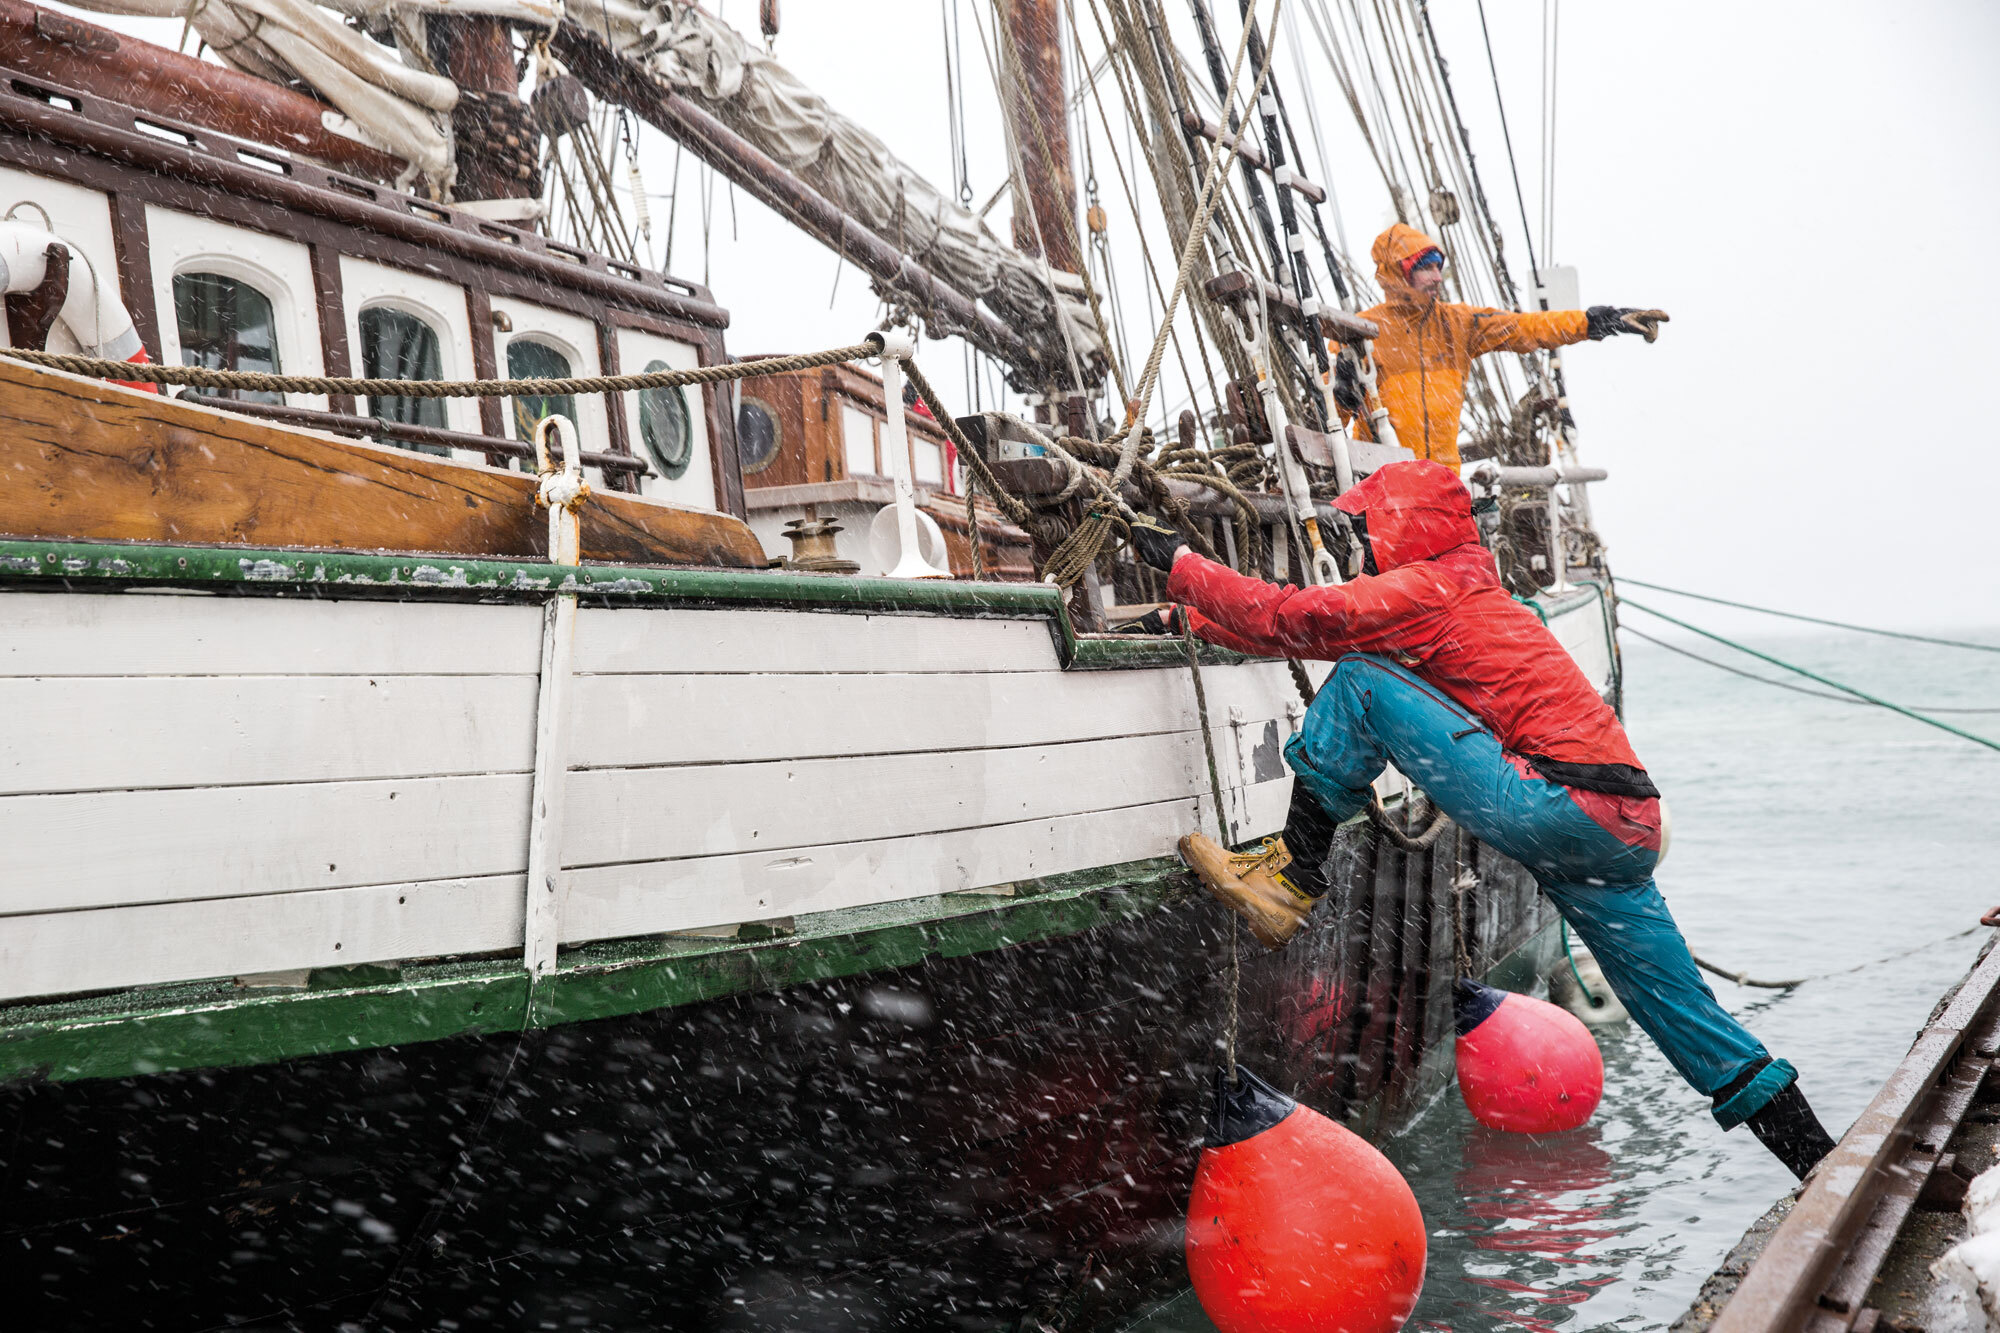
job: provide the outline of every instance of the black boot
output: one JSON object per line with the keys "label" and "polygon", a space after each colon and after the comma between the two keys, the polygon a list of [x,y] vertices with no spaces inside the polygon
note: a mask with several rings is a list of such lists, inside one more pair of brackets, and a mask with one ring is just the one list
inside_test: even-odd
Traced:
{"label": "black boot", "polygon": [[1291,854],[1292,862],[1285,872],[1285,878],[1299,891],[1315,899],[1324,896],[1330,885],[1326,864],[1334,843],[1337,824],[1307,791],[1303,783],[1295,781],[1283,836],[1284,844]]}
{"label": "black boot", "polygon": [[1836,1145],[1822,1125],[1795,1081],[1784,1088],[1745,1122],[1756,1136],[1796,1177],[1803,1179]]}

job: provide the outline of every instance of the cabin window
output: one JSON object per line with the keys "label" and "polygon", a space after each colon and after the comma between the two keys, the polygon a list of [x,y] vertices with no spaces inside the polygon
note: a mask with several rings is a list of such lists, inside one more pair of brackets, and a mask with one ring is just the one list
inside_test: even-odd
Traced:
{"label": "cabin window", "polygon": [[[517,379],[566,378],[573,374],[571,363],[563,353],[548,344],[525,338],[515,338],[506,345],[508,378]],[[537,424],[548,416],[561,415],[578,424],[577,404],[574,395],[552,395],[548,396],[522,396],[514,399],[516,437],[532,444]],[[532,470],[532,460],[526,466]]]}
{"label": "cabin window", "polygon": [[842,435],[845,467],[847,476],[880,475],[876,457],[875,432],[875,417],[851,404],[843,403],[841,407]]}
{"label": "cabin window", "polygon": [[741,470],[748,475],[759,472],[770,465],[776,457],[781,444],[781,433],[777,418],[769,403],[747,395],[742,398],[737,415],[737,431]]}
{"label": "cabin window", "polygon": [[[172,284],[182,364],[213,369],[279,373],[280,363],[272,300],[248,283],[218,274],[197,272],[176,275]],[[201,390],[250,402],[282,404],[282,394],[258,391],[217,391]]]}
{"label": "cabin window", "polygon": [[[424,320],[399,310],[373,306],[360,312],[358,319],[364,377],[436,381],[443,377],[441,344],[437,332]],[[395,395],[370,397],[369,414],[378,420],[445,429],[448,423],[445,400]],[[392,439],[387,442],[421,452],[449,455],[448,446],[415,444]]]}
{"label": "cabin window", "polygon": [[944,484],[942,448],[937,442],[912,434],[911,443],[914,460],[914,479],[918,482],[926,482],[940,487]]}
{"label": "cabin window", "polygon": [[[655,467],[667,479],[678,479],[686,473],[692,458],[692,426],[685,394],[680,386],[662,386],[639,393],[639,416],[641,440]],[[644,373],[650,374],[671,369],[664,361],[654,360],[646,365]]]}

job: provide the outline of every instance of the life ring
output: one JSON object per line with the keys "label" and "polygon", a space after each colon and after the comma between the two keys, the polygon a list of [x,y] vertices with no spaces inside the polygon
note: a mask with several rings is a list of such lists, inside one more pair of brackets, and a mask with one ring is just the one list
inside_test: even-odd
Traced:
{"label": "life ring", "polygon": [[[134,364],[151,364],[132,317],[112,285],[99,281],[95,265],[79,246],[47,230],[26,223],[0,220],[0,291],[9,294],[33,292],[49,278],[47,251],[52,244],[65,248],[84,263],[71,266],[66,293],[56,317],[87,355]],[[159,385],[115,380],[129,387],[157,393]]]}

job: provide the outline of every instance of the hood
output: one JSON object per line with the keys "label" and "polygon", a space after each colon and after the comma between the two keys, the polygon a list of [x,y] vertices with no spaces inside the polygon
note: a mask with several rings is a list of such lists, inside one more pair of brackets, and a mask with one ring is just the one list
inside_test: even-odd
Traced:
{"label": "hood", "polygon": [[1454,548],[1480,540],[1471,511],[1471,492],[1449,468],[1430,460],[1394,462],[1379,469],[1333,502],[1337,510],[1364,518],[1368,541],[1379,572],[1427,560]]}
{"label": "hood", "polygon": [[1401,265],[1427,249],[1442,249],[1437,242],[1419,230],[1398,222],[1380,234],[1373,243],[1371,254],[1377,265],[1377,279],[1386,301],[1404,304],[1423,304],[1424,300],[1406,280]]}

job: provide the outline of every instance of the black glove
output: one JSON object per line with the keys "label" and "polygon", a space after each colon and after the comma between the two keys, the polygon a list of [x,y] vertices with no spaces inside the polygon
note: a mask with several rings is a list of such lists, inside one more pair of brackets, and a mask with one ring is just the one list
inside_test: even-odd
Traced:
{"label": "black glove", "polygon": [[1332,395],[1338,407],[1354,416],[1364,415],[1366,410],[1365,397],[1357,368],[1352,357],[1348,355],[1340,355],[1336,359],[1332,390]]}
{"label": "black glove", "polygon": [[1116,627],[1117,632],[1157,635],[1176,635],[1180,632],[1176,627],[1176,607],[1170,603],[1148,611],[1139,618]]}
{"label": "black glove", "polygon": [[1589,339],[1599,340],[1618,333],[1639,333],[1649,344],[1657,340],[1660,323],[1668,322],[1670,317],[1663,310],[1594,306],[1587,309]]}
{"label": "black glove", "polygon": [[1131,546],[1141,561],[1163,572],[1171,572],[1176,552],[1186,541],[1179,533],[1148,515],[1134,515],[1130,523]]}

